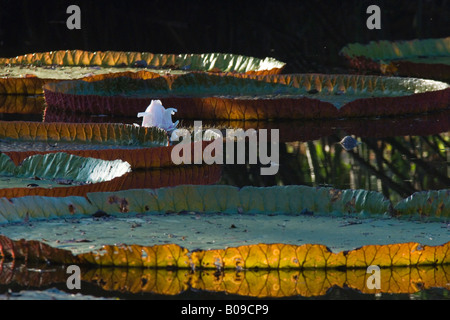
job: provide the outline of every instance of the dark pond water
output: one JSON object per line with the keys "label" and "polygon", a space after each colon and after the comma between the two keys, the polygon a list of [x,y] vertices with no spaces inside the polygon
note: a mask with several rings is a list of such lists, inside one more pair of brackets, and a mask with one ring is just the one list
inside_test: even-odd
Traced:
{"label": "dark pond water", "polygon": [[[394,202],[406,197],[417,191],[450,188],[450,109],[444,111],[425,115],[411,115],[396,118],[308,121],[271,122],[203,122],[204,128],[213,127],[223,129],[230,128],[279,129],[279,159],[277,163],[278,170],[275,175],[260,175],[260,169],[267,166],[260,163],[250,165],[247,160],[245,164],[223,164],[218,175],[209,178],[208,183],[223,184],[238,186],[306,185],[311,186],[330,186],[341,189],[363,189],[379,191]],[[35,284],[27,266],[10,268],[0,262],[0,298],[21,298],[41,299],[45,294],[59,298],[73,297],[62,279],[60,271],[38,272],[40,285]],[[223,291],[200,290],[189,285],[168,294],[157,290],[135,292],[93,281],[84,281],[81,295],[96,297],[132,299],[218,299],[258,299],[254,296]],[[411,293],[373,295],[362,293],[358,290],[335,285],[316,295],[285,295],[283,299],[449,299],[449,291],[441,288],[426,289]],[[65,115],[46,115],[45,121],[139,123],[139,118],[115,118],[103,116]],[[35,111],[32,115],[0,113],[0,120],[42,121],[43,102],[38,98],[34,105]],[[152,183],[135,177],[141,176],[145,177],[147,173],[138,172],[130,174],[130,181],[141,181],[136,187],[152,188],[173,185],[174,181]],[[338,143],[344,137],[350,135],[362,143],[350,150],[346,150]],[[181,121],[181,127],[192,129],[193,122]],[[124,183],[129,189],[131,184]],[[195,178],[189,183],[196,183]],[[204,183],[201,178],[197,183]],[[53,289],[58,291],[44,291]]]}

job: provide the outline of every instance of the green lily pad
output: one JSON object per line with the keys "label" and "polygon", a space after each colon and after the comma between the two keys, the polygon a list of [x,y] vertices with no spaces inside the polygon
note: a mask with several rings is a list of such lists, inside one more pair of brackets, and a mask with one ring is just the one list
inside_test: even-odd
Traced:
{"label": "green lily pad", "polygon": [[286,64],[271,58],[260,59],[252,57],[238,55],[217,53],[199,54],[154,54],[146,52],[117,52],[113,51],[99,52],[91,52],[79,50],[62,50],[48,52],[28,54],[11,58],[0,58],[0,94],[42,94],[42,84],[63,80],[87,78],[105,75],[135,73],[141,70],[161,75],[166,74],[183,74],[193,71],[228,72],[265,74],[275,74],[280,72]]}
{"label": "green lily pad", "polygon": [[[11,65],[13,66],[0,67],[0,78],[31,78],[36,77],[41,79],[64,80],[80,79],[97,75],[114,74],[112,73],[138,72],[143,70],[140,68],[125,67],[121,68],[115,67],[100,67],[78,66],[58,66],[60,65],[45,67],[31,66],[25,67],[27,66]],[[163,75],[170,71],[158,69],[146,69],[146,71]],[[181,70],[170,70],[171,73],[178,74],[183,74],[188,72]]]}
{"label": "green lily pad", "polygon": [[[95,208],[109,214],[118,215],[125,213],[157,213],[190,211],[208,213],[222,212],[227,213],[250,213],[297,214],[305,211],[312,212],[316,215],[331,215],[335,216],[350,215],[362,217],[369,217],[373,215],[379,217],[388,216],[392,204],[381,193],[362,190],[339,190],[331,188],[315,188],[304,186],[291,186],[259,188],[255,187],[248,187],[240,189],[230,186],[199,186],[181,185],[171,188],[125,190],[116,192],[95,192],[87,194],[89,206],[81,212],[89,212],[88,208]],[[0,213],[7,221],[12,211],[16,215],[17,209],[12,205]],[[65,203],[61,201],[61,207],[57,213],[72,217],[73,213],[68,211]],[[20,209],[25,211],[33,210],[34,204],[26,209]]]}
{"label": "green lily pad", "polygon": [[268,71],[276,68],[281,70],[286,64],[271,58],[259,59],[257,58],[239,55],[218,53],[196,54],[155,54],[147,52],[135,52],[101,51],[93,52],[78,50],[61,50],[48,52],[27,54],[13,58],[0,58],[0,64],[4,64],[21,65],[25,64],[46,65],[85,66],[120,67],[134,66],[140,62],[145,62],[145,66],[153,67],[177,69],[196,71],[205,71],[217,69],[223,72],[239,72],[243,73],[251,71]]}
{"label": "green lily pad", "polygon": [[350,44],[343,48],[340,53],[349,59],[351,65],[356,68],[369,70],[392,74],[397,74],[403,76],[427,78],[445,81],[450,81],[450,37],[445,38],[404,41],[381,41],[371,42],[365,45],[357,43]]}
{"label": "green lily pad", "polygon": [[[130,171],[130,165],[126,162],[120,160],[108,161],[97,159],[80,157],[63,153],[54,153],[42,155],[37,155],[28,158],[23,161],[20,166],[16,166],[9,157],[2,153],[0,155],[0,175],[3,177],[28,178],[38,177],[46,180],[57,179],[88,183],[94,183],[111,180],[124,174]],[[2,187],[15,187],[7,183]]]}
{"label": "green lily pad", "polygon": [[377,61],[381,61],[412,59],[424,59],[429,56],[431,60],[438,59],[435,61],[448,61],[448,57],[450,54],[450,37],[437,39],[414,40],[410,41],[375,41],[371,42],[367,45],[357,43],[349,44],[340,51],[343,55],[351,57],[363,56]]}
{"label": "green lily pad", "polygon": [[413,216],[428,217],[431,219],[450,219],[450,189],[444,189],[442,190],[434,190],[417,192],[399,202],[394,209],[398,212],[401,217],[415,217]]}

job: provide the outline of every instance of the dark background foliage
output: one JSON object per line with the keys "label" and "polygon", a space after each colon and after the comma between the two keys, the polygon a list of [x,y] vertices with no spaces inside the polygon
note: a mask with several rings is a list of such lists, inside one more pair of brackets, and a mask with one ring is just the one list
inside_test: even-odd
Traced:
{"label": "dark background foliage", "polygon": [[[269,56],[288,63],[285,72],[331,72],[343,64],[343,59],[338,54],[340,49],[348,43],[357,42],[367,43],[372,40],[408,40],[418,38],[433,38],[450,36],[450,0],[376,1],[355,0],[339,1],[274,1],[270,0],[250,1],[172,1],[168,0],[148,1],[100,1],[58,0],[54,1],[0,0],[0,57],[8,57],[27,53],[65,49],[143,51],[158,53],[194,53],[223,52],[247,55],[263,58]],[[383,25],[381,30],[368,30],[366,26],[367,15],[366,10],[370,4],[380,5]],[[72,3],[80,6],[82,19],[81,30],[67,30],[66,25],[67,15],[66,8]]]}

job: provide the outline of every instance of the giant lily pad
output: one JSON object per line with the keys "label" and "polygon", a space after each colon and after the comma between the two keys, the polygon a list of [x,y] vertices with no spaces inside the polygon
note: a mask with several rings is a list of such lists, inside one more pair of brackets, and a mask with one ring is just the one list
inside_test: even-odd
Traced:
{"label": "giant lily pad", "polygon": [[[40,240],[45,233],[46,244],[71,250],[75,254],[101,250],[104,244],[133,243],[145,246],[170,243],[192,250],[202,250],[219,249],[264,243],[281,243],[287,245],[304,245],[314,243],[325,246],[334,253],[352,250],[362,246],[375,245],[386,245],[409,242],[413,239],[421,244],[434,246],[447,242],[448,238],[442,229],[442,223],[434,222],[426,224],[392,218],[370,219],[359,219],[350,216],[340,217],[330,217],[313,214],[292,214],[286,215],[269,213],[247,214],[201,213],[185,211],[179,213],[151,214],[137,214],[127,211],[132,205],[122,198],[113,195],[109,197],[110,206],[116,206],[121,213],[107,215],[103,210],[98,210],[92,215],[88,214],[97,207],[82,206],[84,197],[53,198],[49,197],[24,197],[11,200],[17,209],[12,223],[1,226],[2,234],[15,239],[25,237],[30,240]],[[24,217],[20,217],[20,210],[28,203],[40,204],[52,209],[34,208],[28,211],[28,222],[24,222]],[[55,212],[65,212],[67,216],[60,220]],[[57,234],[48,232],[48,230],[58,230]],[[85,239],[89,241],[71,241],[74,239]],[[69,216],[69,205],[74,213]],[[5,206],[10,207],[9,203],[5,202]]]}
{"label": "giant lily pad", "polygon": [[400,216],[404,216],[441,217],[450,217],[450,189],[446,189],[442,190],[434,190],[418,192],[403,200],[396,205],[395,208],[398,212]]}
{"label": "giant lily pad", "polygon": [[91,52],[79,50],[62,50],[49,52],[28,54],[11,58],[0,58],[0,65],[6,65],[0,68],[0,90],[0,94],[35,94],[42,93],[42,87],[44,83],[62,80],[77,79],[98,75],[138,71],[144,67],[158,73],[172,72],[177,73],[184,73],[192,71],[230,72],[264,74],[275,74],[281,72],[285,64],[272,58],[259,59],[251,57],[229,54],[216,53],[202,54],[154,54],[146,52],[117,52],[113,51],[99,52]]}
{"label": "giant lily pad", "polygon": [[155,54],[147,52],[127,52],[105,51],[91,52],[79,50],[61,50],[48,52],[28,54],[11,58],[0,58],[0,64],[24,64],[37,63],[43,65],[91,66],[103,66],[108,67],[129,66],[133,66],[140,61],[145,62],[149,66],[154,67],[205,71],[217,69],[229,72],[233,71],[243,73],[248,72],[269,71],[275,68],[280,70],[272,70],[276,73],[280,71],[285,64],[272,58],[267,58],[263,60],[251,57],[229,54],[216,53],[200,54]]}
{"label": "giant lily pad", "polygon": [[[130,165],[122,160],[111,161],[107,161],[96,159],[79,157],[62,153],[56,153],[44,155],[38,155],[25,159],[20,166],[16,167],[9,157],[2,153],[0,156],[0,174],[5,177],[17,178],[32,177],[38,177],[42,179],[50,179],[59,177],[63,177],[69,180],[90,183],[96,183],[110,180],[120,176],[130,171]],[[9,182],[5,185],[1,184],[3,188],[12,184]]]}
{"label": "giant lily pad", "polygon": [[[0,94],[5,95],[19,95],[23,96],[38,95],[43,93],[42,86],[47,83],[73,79],[82,79],[86,81],[97,81],[106,78],[111,78],[124,76],[131,77],[137,77],[147,79],[155,77],[160,77],[158,73],[135,69],[104,68],[94,67],[90,68],[82,67],[67,67],[67,70],[62,68],[65,72],[59,69],[51,68],[43,69],[47,72],[37,72],[35,69],[29,70],[22,67],[15,67],[19,68],[20,72],[16,70],[16,74],[12,74],[8,77],[0,78]],[[22,75],[24,71],[33,72],[37,73]],[[21,76],[13,77],[15,75],[19,75]],[[131,71],[124,71],[126,70],[133,70]]]}
{"label": "giant lily pad", "polygon": [[[357,190],[341,190],[330,188],[315,188],[304,186],[267,187],[263,188],[247,187],[240,189],[230,186],[194,186],[184,185],[171,188],[129,190],[112,193],[88,193],[89,205],[80,211],[87,212],[92,209],[92,204],[96,208],[110,214],[122,214],[124,211],[120,204],[126,202],[127,212],[143,213],[160,212],[158,213],[189,211],[211,213],[221,212],[226,213],[291,213],[312,212],[317,215],[338,215],[375,216],[382,217],[389,214],[392,205],[382,194],[373,191]],[[27,205],[16,207],[13,202],[0,210],[3,221],[9,221],[11,217],[24,216],[27,211],[39,211],[31,217],[47,216],[49,212],[42,214],[42,206]],[[65,202],[60,203],[61,208],[55,215],[72,215],[73,213],[67,210]],[[111,199],[118,199],[112,202]]]}
{"label": "giant lily pad", "polygon": [[[37,155],[27,158],[17,167],[8,156],[2,153],[0,156],[0,195],[6,196],[45,195],[49,196],[56,195],[60,196],[72,193],[76,194],[84,191],[85,196],[86,191],[107,190],[118,190],[117,185],[124,181],[125,176],[131,171],[130,165],[126,162],[120,160],[108,161],[97,159],[80,157],[63,153],[54,153],[42,155]],[[63,191],[60,189],[67,189]]]}
{"label": "giant lily pad", "polygon": [[3,153],[7,155],[18,165],[26,158],[33,155],[60,152],[64,152],[84,157],[91,157],[106,160],[114,160],[119,159],[129,162],[133,169],[142,168],[173,166],[170,157],[171,147],[166,147],[168,142],[167,133],[163,130],[155,127],[151,128],[130,125],[114,124],[41,123],[33,122],[11,121],[1,123],[0,130],[0,136]]}
{"label": "giant lily pad", "polygon": [[115,197],[126,200],[130,205],[129,212],[142,212],[143,207],[145,212],[163,212],[170,211],[179,212],[184,210],[197,212],[258,213],[298,213],[305,209],[322,214],[334,214],[351,213],[362,215],[382,215],[389,211],[390,203],[380,193],[362,190],[338,190],[330,188],[314,188],[303,186],[291,186],[259,188],[255,187],[247,187],[240,189],[230,186],[178,186],[174,188],[163,188],[152,191],[146,190],[133,190],[120,192],[116,194],[88,194],[89,201],[95,204],[104,211],[112,214],[120,212],[118,207],[107,202],[110,197]]}
{"label": "giant lily pad", "polygon": [[[435,271],[447,268],[450,262],[449,242],[439,245],[427,245],[415,242],[394,242],[404,236],[422,232],[424,227],[415,223],[392,219],[367,220],[370,225],[367,237],[378,229],[390,236],[384,240],[377,238],[376,242],[389,242],[382,244],[371,244],[356,248],[344,243],[348,249],[331,250],[326,245],[315,242],[305,243],[299,237],[308,239],[307,231],[311,226],[320,228],[322,218],[332,223],[348,222],[334,227],[321,226],[329,231],[342,228],[357,244],[363,240],[356,237],[361,220],[321,217],[320,213],[346,212],[352,216],[370,213],[374,216],[388,212],[391,204],[378,193],[361,190],[338,190],[330,188],[311,188],[300,186],[240,189],[226,186],[180,186],[153,190],[134,190],[115,192],[92,193],[87,195],[89,201],[83,197],[50,198],[46,197],[27,197],[1,200],[2,216],[17,222],[26,217],[33,225],[21,224],[11,225],[4,229],[5,236],[0,236],[0,258],[16,261],[43,262],[53,264],[76,264],[84,268],[101,267],[95,271],[83,271],[83,280],[100,284],[104,290],[127,290],[131,293],[177,294],[189,288],[259,297],[284,297],[296,295],[311,296],[322,295],[333,285],[344,286],[359,289],[366,293],[414,293],[425,287],[413,284],[426,282],[426,287],[447,287],[446,275]],[[37,222],[32,219],[64,216],[81,217],[96,211],[117,216],[112,220],[78,222],[85,238],[68,240],[63,237],[73,237],[69,229],[76,233],[74,225],[54,220],[55,227],[60,232],[58,236],[49,234],[45,243],[33,240],[12,240],[29,229],[27,236],[31,239],[38,237],[41,229],[53,228],[45,221]],[[164,281],[155,286],[153,274],[169,272],[163,268],[187,269],[185,282],[180,277],[167,288]],[[382,289],[370,290],[365,285],[368,276],[364,269],[371,265],[381,266]],[[194,237],[202,238],[201,223],[209,230],[214,223],[214,234],[221,229],[221,238],[213,237],[218,243],[203,241],[199,251]],[[122,228],[131,228],[131,234],[141,245],[111,244],[124,241],[128,232],[121,232]],[[257,229],[275,240],[277,233],[284,242],[261,243],[261,235],[254,237]],[[156,242],[151,230],[158,233],[159,238],[164,239],[161,230],[167,230],[163,222],[170,226],[170,233],[164,233],[166,244],[150,244]],[[119,282],[110,283],[112,269],[106,267],[123,267]],[[230,238],[238,242],[241,234],[249,244],[234,245]],[[324,241],[330,236],[315,230],[314,235]],[[267,222],[280,232],[265,232]],[[150,212],[154,214],[145,216],[128,216],[133,213]],[[440,225],[435,223],[433,234],[442,233]],[[190,230],[186,230],[187,221],[197,220]],[[280,278],[269,274],[270,270],[283,274]],[[411,283],[404,284],[405,273],[410,276]],[[143,286],[132,280],[137,273]],[[231,227],[220,227],[226,221],[232,221]],[[240,285],[243,276],[248,282],[247,286]],[[415,267],[411,269],[394,269],[390,267]],[[409,223],[401,232],[398,225]],[[288,227],[297,231],[290,236]],[[249,223],[251,219],[258,221],[254,226]],[[139,233],[145,234],[145,242],[140,238]],[[297,269],[302,276],[291,274]],[[305,285],[299,284],[299,279],[305,279]],[[105,231],[98,237],[99,228]],[[164,279],[174,279],[167,274]],[[163,216],[155,212],[167,212]],[[181,229],[187,237],[181,237]],[[429,278],[429,270],[435,270]],[[103,242],[111,245],[98,246]],[[218,215],[214,212],[229,212]],[[209,213],[201,217],[200,212]],[[214,278],[207,275],[214,273]]]}
{"label": "giant lily pad", "polygon": [[361,70],[371,70],[386,73],[394,73],[402,76],[428,78],[445,81],[450,81],[450,37],[445,38],[404,41],[377,41],[364,45],[357,43],[349,44],[341,50],[341,54],[348,58],[352,66]]}
{"label": "giant lily pad", "polygon": [[[219,165],[214,165],[173,167],[149,170],[140,170],[126,173],[111,180],[101,182],[89,183],[85,180],[78,181],[68,178],[64,174],[59,176],[49,175],[47,179],[37,176],[35,170],[26,175],[23,174],[23,165],[19,167],[15,167],[10,161],[5,161],[15,171],[21,171],[22,174],[20,178],[12,178],[10,172],[8,175],[0,177],[0,198],[15,198],[27,196],[68,197],[75,196],[86,197],[88,193],[99,192],[110,192],[140,188],[153,188],[170,187],[184,184],[199,185],[205,185],[217,183],[221,175],[221,169]],[[23,161],[29,163],[43,158],[41,155],[30,157]],[[97,159],[91,159],[95,162],[114,163],[119,161],[100,161]],[[53,158],[55,154],[47,154],[43,157]],[[65,157],[78,157],[61,154]],[[64,163],[57,168],[64,167]],[[89,212],[89,205],[85,209]],[[49,167],[46,171],[53,170]],[[77,213],[73,209],[72,214]],[[3,158],[7,157],[2,155]]]}
{"label": "giant lily pad", "polygon": [[265,76],[191,73],[184,75],[171,75],[144,80],[124,77],[89,82],[85,81],[67,81],[45,84],[44,89],[45,97],[48,107],[46,112],[67,110],[85,113],[133,116],[145,109],[153,99],[161,100],[164,106],[177,108],[176,117],[184,119],[262,120],[273,119],[296,119],[329,118],[393,115],[424,112],[447,108],[450,100],[450,86],[446,83],[430,80],[407,78],[343,75],[298,74],[290,75],[269,75]]}
{"label": "giant lily pad", "polygon": [[[210,186],[197,186],[182,185],[171,188],[147,189],[139,189],[100,193],[88,193],[89,205],[81,212],[88,212],[92,207],[110,214],[121,215],[124,211],[119,203],[126,203],[127,210],[125,212],[144,213],[188,212],[215,213],[219,212],[232,214],[241,213],[299,214],[304,212],[316,215],[335,215],[340,216],[347,215],[363,217],[387,217],[392,213],[404,215],[410,218],[431,218],[431,220],[445,221],[449,219],[448,212],[442,199],[433,201],[428,197],[426,201],[437,202],[423,213],[420,207],[424,204],[420,200],[415,204],[406,199],[407,207],[399,203],[393,212],[391,202],[380,193],[374,191],[358,190],[341,190],[327,187],[317,188],[302,186],[248,187],[240,189],[235,187],[222,185]],[[15,218],[19,209],[19,216],[25,215],[26,211],[35,211],[34,205],[25,205],[18,208],[12,203],[0,210],[4,221],[9,221],[11,215]],[[73,215],[70,211],[58,210],[57,215]],[[441,198],[449,192],[444,190],[439,193]],[[417,216],[411,214],[411,210],[418,210]],[[39,217],[41,210],[40,208],[34,217]],[[65,202],[61,202],[61,206],[65,207]]]}
{"label": "giant lily pad", "polygon": [[346,252],[333,253],[324,245],[310,244],[303,245],[267,244],[245,245],[238,247],[231,247],[226,249],[189,251],[177,245],[171,244],[149,246],[129,245],[105,245],[101,250],[74,255],[68,250],[54,248],[44,243],[34,240],[13,240],[0,234],[0,257],[17,260],[49,262],[59,264],[68,264],[150,268],[206,269],[220,270],[225,269],[329,269],[339,268],[343,269],[366,268],[371,265],[377,265],[381,267],[407,266],[446,265],[450,264],[450,242],[439,246],[423,246],[415,242],[387,245],[378,245],[366,246]]}

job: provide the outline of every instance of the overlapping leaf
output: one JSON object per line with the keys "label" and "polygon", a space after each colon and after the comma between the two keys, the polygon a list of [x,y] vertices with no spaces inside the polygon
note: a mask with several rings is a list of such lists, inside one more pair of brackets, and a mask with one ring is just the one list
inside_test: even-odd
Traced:
{"label": "overlapping leaf", "polygon": [[[46,83],[60,81],[67,78],[74,78],[67,75],[71,66],[89,66],[99,68],[117,68],[117,70],[109,70],[107,77],[115,77],[115,73],[122,77],[127,72],[121,72],[119,67],[128,67],[132,68],[137,66],[155,69],[163,68],[168,69],[178,69],[184,72],[197,71],[226,72],[233,72],[253,74],[279,74],[286,64],[271,58],[260,59],[252,57],[238,55],[217,53],[201,54],[156,54],[145,52],[130,52],[102,51],[92,52],[77,50],[60,50],[56,51],[27,54],[11,58],[0,58],[0,65],[30,65],[35,66],[31,70],[23,69],[21,77],[9,77],[0,79],[0,94],[9,94],[32,95],[43,93],[42,86]],[[35,76],[35,68],[48,65],[56,66],[65,66],[63,79],[51,79],[44,76]],[[75,78],[90,79],[90,70],[86,70],[87,76],[75,76]],[[104,73],[92,76],[90,81],[104,77]],[[132,72],[128,72],[128,76],[133,76]]]}
{"label": "overlapping leaf", "polygon": [[397,41],[393,42],[389,41],[375,41],[371,42],[367,45],[356,43],[350,44],[343,48],[341,52],[344,55],[352,57],[357,56],[364,56],[376,60],[389,60],[413,58],[418,56],[427,57],[441,57],[450,55],[450,37],[445,38],[435,39],[426,39],[406,41]]}
{"label": "overlapping leaf", "polygon": [[23,177],[38,177],[44,179],[53,179],[63,177],[67,179],[89,183],[108,181],[121,176],[130,171],[130,165],[122,160],[108,161],[91,158],[85,158],[63,153],[55,153],[43,155],[38,155],[25,159],[20,166],[16,167],[9,157],[2,153],[0,156],[0,174],[8,176]]}
{"label": "overlapping leaf", "polygon": [[114,124],[106,123],[102,124],[58,123],[46,123],[18,121],[0,121],[0,139],[19,139],[23,141],[73,142],[96,143],[115,145],[134,145],[138,144],[144,146],[167,145],[167,135],[165,131],[155,127],[144,127],[121,124]]}
{"label": "overlapping leaf", "polygon": [[442,190],[434,190],[418,192],[415,193],[409,197],[399,202],[394,208],[401,217],[415,217],[441,219],[450,219],[450,189],[444,189]]}
{"label": "overlapping leaf", "polygon": [[[162,168],[177,166],[172,161],[171,153],[174,146],[145,148],[136,148],[130,149],[124,148],[118,149],[113,146],[109,149],[99,149],[73,150],[51,151],[7,151],[3,153],[12,159],[12,161],[17,165],[23,162],[26,158],[41,154],[53,153],[58,152],[62,152],[81,157],[88,157],[110,161],[115,160],[122,160],[128,162],[132,169],[139,169]],[[203,149],[211,142],[207,141],[201,142],[192,142],[190,147],[191,151],[191,160],[194,156],[194,149],[199,148]]]}
{"label": "overlapping leaf", "polygon": [[[173,147],[165,147],[168,142],[168,137],[165,131],[156,127],[150,128],[130,125],[103,123],[96,124],[92,123],[83,124],[79,123],[47,123],[12,121],[5,121],[0,124],[0,138],[12,143],[19,143],[23,141],[66,142],[75,143],[92,144],[92,148],[77,150],[62,150],[54,151],[50,150],[44,151],[33,150],[17,151],[4,150],[4,154],[10,157],[17,166],[26,158],[39,154],[63,152],[82,157],[90,157],[105,160],[115,160],[119,159],[130,163],[133,169],[141,168],[162,167],[173,166],[170,155]],[[102,144],[102,149],[96,149],[94,144]],[[127,149],[128,144],[139,148]],[[118,150],[117,145],[125,147]],[[208,142],[204,142],[202,147],[206,146]],[[108,144],[112,147],[105,149]]]}
{"label": "overlapping leaf", "polygon": [[[0,198],[16,198],[28,196],[57,197],[86,197],[87,193],[104,192],[112,192],[140,188],[155,188],[170,187],[184,184],[199,185],[206,185],[217,183],[221,175],[221,169],[219,165],[206,165],[204,166],[172,167],[168,168],[149,170],[142,170],[127,173],[111,180],[97,183],[48,188],[40,187],[40,182],[36,180],[37,187],[6,188],[0,189]],[[61,206],[64,210],[60,211],[62,215],[87,214],[92,214],[96,209],[89,205],[85,198],[81,198],[83,205],[74,206],[73,202],[61,200]],[[18,212],[9,216],[9,221],[21,221],[24,219],[23,212],[32,212],[31,217],[45,217],[47,211],[39,210],[35,210],[30,202],[29,206],[25,204],[24,210],[11,208],[7,209],[4,207],[0,211],[5,212],[10,210]],[[44,202],[44,198],[36,198],[36,202],[37,208],[46,208]],[[6,199],[4,205],[8,208],[12,203]],[[5,218],[1,217],[0,222],[6,222]]]}
{"label": "overlapping leaf", "polygon": [[[160,77],[158,73],[142,70],[136,72],[137,69],[131,69],[135,71],[120,71],[123,69],[115,68],[117,69],[110,68],[104,69],[93,67],[97,69],[84,69],[66,70],[69,68],[64,68],[63,70],[53,69],[53,73],[49,72],[46,68],[47,74],[40,75],[38,71],[40,71],[33,68],[29,69],[22,67],[18,70],[22,73],[29,72],[37,73],[37,75],[31,74],[22,74],[21,77],[4,77],[0,79],[0,95],[27,96],[43,95],[43,85],[68,80],[80,79],[89,82],[122,77],[145,79]],[[94,75],[92,72],[102,72]]]}
{"label": "overlapping leaf", "polygon": [[0,64],[24,64],[39,63],[43,65],[88,66],[134,66],[137,61],[145,61],[148,66],[153,67],[162,67],[206,71],[213,70],[243,72],[272,72],[277,73],[281,71],[285,64],[272,58],[266,58],[263,60],[256,58],[238,55],[217,53],[199,54],[155,54],[147,52],[133,52],[101,51],[93,52],[78,50],[61,50],[48,52],[28,54],[11,58],[0,58]]}
{"label": "overlapping leaf", "polygon": [[132,190],[113,193],[95,193],[87,195],[91,202],[106,212],[111,213],[118,213],[118,207],[109,205],[108,200],[111,196],[124,199],[129,203],[136,202],[136,207],[130,207],[130,212],[142,212],[142,208],[147,208],[146,212],[179,212],[184,210],[197,212],[252,213],[300,213],[304,208],[319,214],[355,214],[364,215],[369,214],[382,215],[389,211],[390,203],[381,193],[362,190],[339,190],[331,188],[315,188],[304,186],[246,187],[241,189],[231,186],[222,185],[208,186],[193,186],[185,185],[172,188],[163,188],[152,190]]}
{"label": "overlapping leaf", "polygon": [[428,78],[445,81],[450,80],[450,37],[449,38],[413,40],[409,41],[375,41],[365,45],[357,43],[349,44],[341,50],[341,54],[348,58],[352,66],[360,70],[370,70],[384,73],[393,74],[393,73],[404,76]]}
{"label": "overlapping leaf", "polygon": [[[174,212],[189,211],[211,213],[219,212],[230,213],[291,213],[298,214],[306,210],[318,215],[339,215],[348,214],[364,216],[375,215],[379,217],[388,213],[391,204],[381,193],[362,190],[339,190],[331,188],[315,188],[304,186],[291,186],[259,188],[255,187],[247,187],[240,189],[230,186],[220,185],[206,186],[183,185],[170,188],[148,189],[138,189],[113,192],[100,192],[88,193],[89,206],[79,211],[88,212],[94,205],[95,211],[100,210],[110,214],[122,214],[126,212],[142,213],[147,212]],[[17,216],[22,217],[29,211],[34,211],[35,200],[31,197],[27,200],[23,200],[23,206],[16,207],[17,199],[7,200],[8,206],[0,207],[0,216],[3,221],[15,221]],[[65,201],[60,201],[56,215],[69,215]],[[56,214],[48,209],[43,217]],[[126,203],[126,211],[121,204]],[[40,217],[36,212],[32,217]]]}
{"label": "overlapping leaf", "polygon": [[372,265],[381,267],[426,266],[450,265],[450,242],[436,246],[428,246],[413,242],[383,245],[369,245],[348,251],[333,253],[325,246],[317,244],[294,245],[282,244],[264,244],[246,245],[224,249],[197,250],[189,252],[186,248],[173,244],[147,246],[133,245],[105,245],[100,250],[73,255],[67,250],[54,248],[37,241],[13,240],[0,235],[0,257],[16,260],[37,261],[46,261],[59,264],[63,263],[85,265],[96,265],[106,267],[161,268],[227,270],[250,270],[259,269],[282,270],[286,269],[315,270],[367,268]]}
{"label": "overlapping leaf", "polygon": [[[330,118],[360,116],[389,115],[424,112],[446,108],[450,99],[450,86],[441,82],[421,79],[366,76],[307,74],[284,75],[268,75],[264,76],[235,74],[235,75],[224,74],[220,75],[191,73],[184,75],[166,76],[147,80],[124,78],[107,79],[95,82],[73,81],[48,84],[44,86],[45,97],[49,112],[66,109],[72,111],[95,114],[101,113],[134,116],[146,108],[152,99],[160,99],[164,106],[177,108],[176,117],[195,119],[249,120]],[[115,81],[125,85],[114,85]]]}
{"label": "overlapping leaf", "polygon": [[[437,191],[423,196],[415,195],[397,204],[393,211],[391,202],[378,192],[362,190],[343,190],[325,187],[317,188],[302,186],[247,187],[240,189],[232,186],[220,185],[202,186],[188,185],[178,185],[174,187],[153,189],[139,189],[116,191],[123,186],[123,181],[118,181],[109,188],[105,185],[99,185],[98,189],[110,192],[88,192],[80,187],[80,195],[86,195],[95,210],[101,210],[111,214],[123,214],[123,208],[118,204],[127,203],[127,212],[144,213],[156,213],[191,211],[205,213],[214,213],[218,212],[229,213],[300,214],[304,212],[312,212],[316,215],[350,215],[364,217],[384,217],[392,214],[410,219],[429,219],[441,221],[448,221],[448,209],[446,205],[448,190]],[[2,221],[10,221],[12,217],[16,217],[17,210],[21,211],[20,216],[24,216],[27,210],[35,204],[24,203],[24,207],[18,208],[1,207],[0,214]],[[211,169],[204,181],[211,183],[215,181],[221,169]],[[58,211],[67,213],[67,209]],[[61,206],[66,207],[65,203],[61,202]],[[81,211],[88,212],[90,208]],[[16,196],[24,196],[20,193]],[[188,175],[187,180],[192,176]]]}

